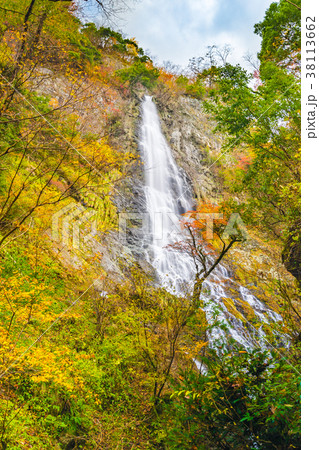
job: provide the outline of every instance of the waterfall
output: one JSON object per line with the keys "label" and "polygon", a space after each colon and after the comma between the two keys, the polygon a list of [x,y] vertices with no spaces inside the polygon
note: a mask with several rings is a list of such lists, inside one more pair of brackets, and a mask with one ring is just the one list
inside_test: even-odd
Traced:
{"label": "waterfall", "polygon": [[[180,240],[182,235],[180,225],[181,214],[192,209],[193,204],[191,196],[191,191],[183,173],[179,170],[173,157],[172,152],[162,132],[160,121],[155,104],[150,96],[145,96],[142,105],[142,121],[140,137],[140,149],[144,165],[146,210],[148,215],[148,227],[150,231],[144,238],[148,240],[147,253],[147,258],[156,271],[160,284],[177,295],[182,295],[185,287],[192,288],[191,284],[195,277],[195,269],[193,260],[188,254],[173,250],[169,246]],[[203,297],[208,323],[216,316],[216,305],[219,305],[218,320],[226,325],[231,336],[246,348],[256,345],[266,347],[262,326],[256,329],[249,323],[244,325],[243,321],[229,312],[222,299],[229,298],[229,294],[225,290],[225,284],[230,281],[237,286],[238,294],[242,300],[252,307],[258,320],[264,323],[280,320],[280,315],[272,311],[246,288],[231,280],[227,268],[220,264],[215,270],[214,274],[203,284]],[[213,339],[226,337],[224,331],[214,328],[209,338]]]}
{"label": "waterfall", "polygon": [[192,262],[179,253],[173,251],[167,247],[180,238],[180,215],[192,209],[192,202],[187,185],[173,158],[171,150],[161,130],[160,122],[155,105],[150,96],[146,96],[142,106],[142,120],[140,146],[144,162],[146,207],[149,217],[149,244],[148,259],[156,270],[162,284],[180,292],[181,284],[190,280],[193,274]]}

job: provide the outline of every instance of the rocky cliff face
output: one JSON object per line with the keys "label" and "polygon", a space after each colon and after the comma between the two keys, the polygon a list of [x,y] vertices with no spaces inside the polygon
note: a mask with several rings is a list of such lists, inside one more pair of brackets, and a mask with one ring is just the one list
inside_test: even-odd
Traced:
{"label": "rocky cliff face", "polygon": [[217,201],[222,193],[222,187],[214,163],[220,154],[221,144],[221,137],[213,134],[212,129],[214,124],[204,112],[200,101],[194,98],[181,96],[173,103],[166,105],[157,102],[162,121],[163,131],[173,151],[177,163],[184,171],[193,188],[195,199],[208,199]]}
{"label": "rocky cliff face", "polygon": [[[201,102],[193,98],[180,96],[173,101],[163,104],[154,98],[161,120],[161,126],[167,141],[172,149],[175,160],[184,178],[191,189],[194,200],[194,208],[198,200],[207,200],[217,202],[222,195],[222,186],[215,167],[214,162],[218,157],[221,148],[220,137],[216,137],[212,132],[213,125],[208,116],[204,113]],[[144,175],[142,161],[138,160],[131,168],[129,175],[120,185],[120,190],[115,193],[114,200],[120,213],[127,212],[136,212],[141,213],[145,212]],[[128,231],[128,243],[137,257],[143,258],[143,237],[139,231],[138,223],[133,220]],[[137,151],[139,153],[138,144],[141,116],[136,114],[146,91],[137,91],[134,103],[134,115],[130,124],[135,130],[135,139]]]}
{"label": "rocky cliff face", "polygon": [[[199,201],[208,201],[218,203],[223,196],[223,185],[218,173],[216,164],[221,154],[222,137],[213,134],[212,129],[214,125],[208,116],[203,111],[201,102],[193,98],[181,96],[163,104],[159,99],[154,98],[160,114],[162,129],[171,148],[175,159],[183,175],[187,180],[193,191],[194,204]],[[108,97],[101,87],[96,95],[95,88],[84,83],[86,101],[76,103],[68,113],[74,113],[81,117],[80,125],[84,133],[93,128],[98,136],[108,133],[110,144],[124,152],[136,153],[136,162],[130,166],[122,181],[116,184],[113,190],[113,199],[119,214],[141,213],[145,212],[144,180],[143,166],[139,156],[140,103],[145,93],[144,89],[137,90],[134,95],[123,97],[117,94],[116,105],[119,111],[117,115],[105,114],[109,107]],[[155,275],[145,258],[144,239],[139,220],[134,218],[127,222],[127,236],[123,241],[116,230],[105,230],[86,243],[80,255],[60,250],[60,255],[66,263],[78,267],[84,264],[95,255],[101,255],[97,268],[116,281],[120,281],[123,275],[121,269],[121,260],[128,264],[138,263],[145,271]],[[259,236],[254,236],[247,245],[233,250],[231,257],[225,263],[229,271],[243,283],[261,284],[260,291],[269,281],[277,278],[280,271],[281,277],[287,277],[276,250],[269,255],[268,247]],[[73,86],[65,77],[57,76],[50,71],[42,69],[42,73],[37,75],[37,84],[33,87],[37,92],[55,99],[59,105],[67,103]],[[246,273],[242,276],[238,274],[238,267]],[[106,123],[106,116],[111,117],[111,121]],[[103,284],[99,283],[98,289],[103,290]],[[267,256],[267,261],[261,257],[261,253]],[[229,298],[235,294],[229,292]],[[92,92],[92,96],[86,94]]]}

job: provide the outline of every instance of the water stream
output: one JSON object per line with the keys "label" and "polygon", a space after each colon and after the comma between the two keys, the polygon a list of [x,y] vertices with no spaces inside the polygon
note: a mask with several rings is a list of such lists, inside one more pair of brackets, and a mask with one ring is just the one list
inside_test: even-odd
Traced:
{"label": "water stream", "polygon": [[[155,104],[150,96],[145,96],[142,105],[142,120],[140,138],[140,150],[144,165],[146,209],[149,217],[149,228],[150,232],[145,234],[147,245],[146,257],[156,271],[160,284],[177,295],[183,295],[185,287],[190,292],[195,275],[195,268],[192,258],[187,254],[172,250],[169,246],[181,239],[180,216],[187,211],[193,209],[191,190],[183,173],[177,166],[169,146],[162,132],[160,121]],[[254,346],[266,347],[262,325],[256,328],[245,319],[243,321],[229,312],[223,300],[231,296],[226,291],[227,282],[231,282],[233,286],[237,285],[238,296],[245,302],[252,307],[259,322],[267,324],[281,319],[280,315],[269,309],[266,305],[253,295],[247,287],[242,286],[230,279],[229,271],[223,264],[219,264],[210,278],[204,283],[202,296],[205,304],[205,311],[209,324],[216,315],[216,305],[219,305],[218,317],[227,327],[227,333],[218,328],[213,328],[209,336],[211,341],[217,338],[226,338],[227,334],[246,348]]]}

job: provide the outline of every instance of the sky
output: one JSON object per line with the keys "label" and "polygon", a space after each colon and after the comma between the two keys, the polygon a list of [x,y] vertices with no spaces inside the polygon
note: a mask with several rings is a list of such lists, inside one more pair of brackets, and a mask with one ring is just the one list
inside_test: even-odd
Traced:
{"label": "sky", "polygon": [[170,61],[183,67],[187,66],[190,58],[205,55],[207,47],[214,44],[219,45],[230,44],[233,49],[232,55],[228,59],[230,63],[248,66],[242,57],[248,52],[255,54],[260,50],[260,38],[254,34],[254,24],[262,20],[266,10],[273,0],[138,0],[131,3],[131,9],[122,15],[122,19],[118,28],[130,38],[135,37],[142,48],[154,57],[156,62],[161,64],[165,61]]}

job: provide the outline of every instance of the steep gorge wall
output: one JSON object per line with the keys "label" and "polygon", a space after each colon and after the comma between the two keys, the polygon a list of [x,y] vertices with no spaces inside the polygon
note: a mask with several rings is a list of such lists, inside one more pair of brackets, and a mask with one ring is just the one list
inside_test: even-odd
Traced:
{"label": "steep gorge wall", "polygon": [[222,185],[214,163],[220,155],[222,137],[214,134],[212,130],[214,125],[208,116],[204,113],[201,101],[191,97],[179,96],[175,101],[167,105],[164,105],[156,101],[161,118],[163,131],[172,150],[177,164],[185,171],[194,191],[195,199],[209,199],[217,202],[222,192]]}
{"label": "steep gorge wall", "polygon": [[[214,124],[204,112],[200,101],[190,97],[180,96],[164,104],[158,98],[154,98],[160,115],[162,128],[178,165],[192,187],[195,203],[199,201],[208,201],[218,203],[225,193],[216,163],[221,155],[222,137],[214,135],[212,131]],[[144,180],[143,165],[139,158],[138,140],[141,119],[140,112],[140,105],[146,89],[139,89],[129,96],[116,95],[117,115],[111,114],[108,92],[101,85],[86,83],[86,101],[80,101],[72,108],[68,109],[64,112],[79,115],[82,132],[93,131],[98,136],[108,135],[110,144],[124,153],[128,152],[136,154],[136,161],[130,165],[123,179],[114,186],[112,198],[119,213],[145,213]],[[126,241],[121,240],[117,230],[105,230],[99,233],[98,238],[87,245],[85,260],[95,254],[101,254],[101,267],[105,273],[117,280],[122,276],[118,262],[123,259],[129,264],[135,261],[145,270],[152,274],[152,269],[145,260],[143,249],[143,237],[139,230],[140,223],[133,220],[128,228]],[[278,276],[278,271],[286,277],[286,273],[279,261],[280,257],[275,246],[273,250],[262,237],[257,235],[252,238],[249,244],[235,249],[226,266],[236,278],[239,267],[246,275],[240,280],[251,284],[251,278],[262,279],[266,282],[269,278],[273,280]],[[37,77],[36,91],[42,95],[50,96],[61,105],[68,100],[72,85],[66,78],[47,69],[43,69]],[[76,265],[81,264],[81,258],[70,256],[68,252],[60,252],[66,263]],[[112,121],[106,121],[107,114]]]}

